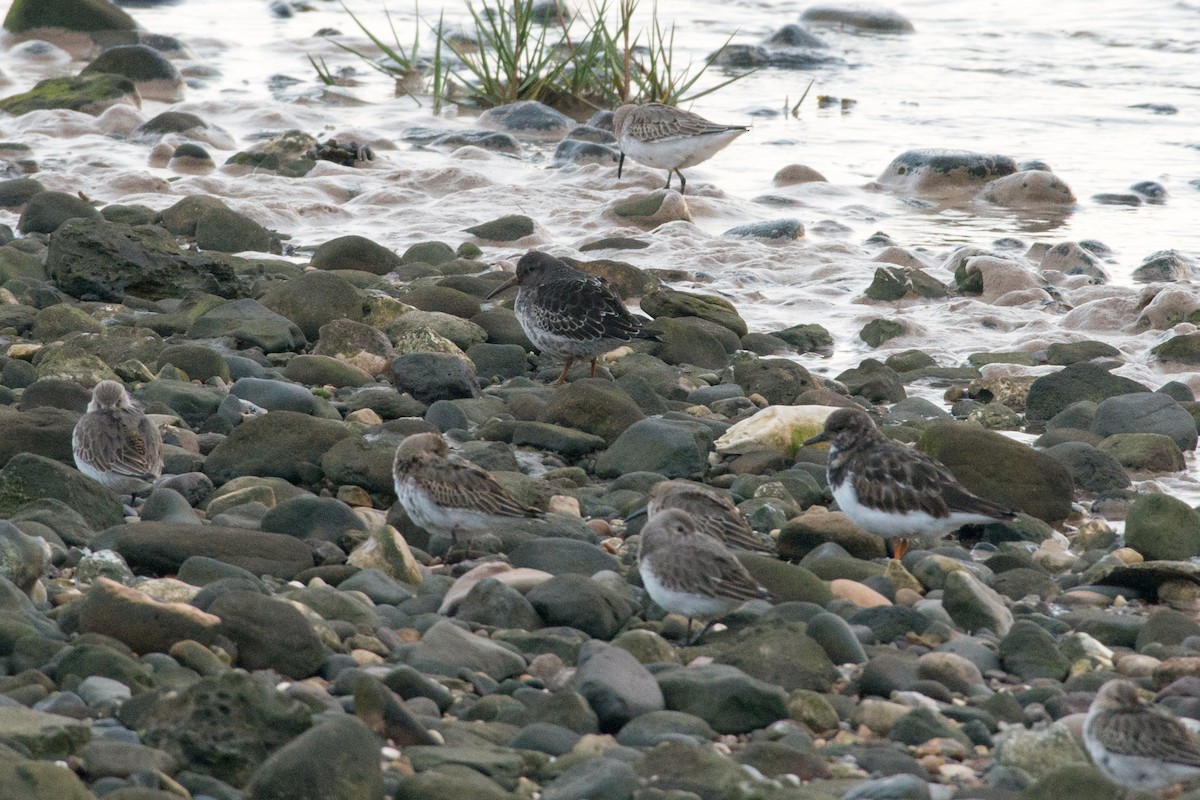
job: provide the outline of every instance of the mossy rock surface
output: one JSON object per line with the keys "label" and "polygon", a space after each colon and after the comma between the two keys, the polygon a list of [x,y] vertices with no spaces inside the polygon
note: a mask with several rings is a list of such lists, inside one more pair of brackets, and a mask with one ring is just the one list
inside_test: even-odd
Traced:
{"label": "mossy rock surface", "polygon": [[52,498],[61,500],[82,516],[95,531],[122,523],[124,519],[123,509],[115,494],[97,482],[85,477],[75,469],[59,462],[37,455],[24,453],[14,456],[0,472],[0,516],[8,517],[26,504],[44,498]]}
{"label": "mossy rock surface", "polygon": [[121,102],[140,107],[140,96],[133,82],[126,77],[105,73],[72,77],[54,78],[41,81],[30,91],[0,99],[0,110],[18,116],[35,110],[52,109],[65,109],[97,115],[110,106]]}
{"label": "mossy rock surface", "polygon": [[138,25],[128,13],[105,0],[14,0],[4,20],[3,27],[10,32],[17,33],[37,28],[54,27],[86,32],[119,30],[134,31]]}
{"label": "mossy rock surface", "polygon": [[1068,469],[1053,457],[1035,450],[998,433],[971,426],[951,423],[935,423],[928,427],[918,442],[918,448],[942,462],[967,489],[982,497],[1020,509],[1033,516],[1053,524],[1066,518],[1070,513],[1074,490],[1073,480]]}
{"label": "mossy rock surface", "polygon": [[465,229],[466,232],[483,240],[508,242],[517,240],[533,234],[535,229],[534,220],[524,215],[508,215]]}

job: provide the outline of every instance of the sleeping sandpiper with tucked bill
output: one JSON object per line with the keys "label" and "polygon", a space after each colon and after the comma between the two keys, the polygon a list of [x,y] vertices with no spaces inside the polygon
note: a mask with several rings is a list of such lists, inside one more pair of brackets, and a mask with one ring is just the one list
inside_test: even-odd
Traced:
{"label": "sleeping sandpiper with tucked bill", "polygon": [[398,446],[393,463],[394,487],[398,502],[413,522],[429,532],[449,535],[453,546],[466,538],[468,557],[471,537],[517,519],[540,518],[543,512],[516,499],[485,470],[471,462],[451,456],[448,444],[439,433],[420,433],[408,436]]}
{"label": "sleeping sandpiper with tucked bill", "polygon": [[680,170],[706,161],[738,137],[749,130],[747,126],[717,124],[691,112],[658,103],[646,103],[641,105],[625,104],[616,109],[613,118],[614,133],[619,146],[618,178],[621,177],[625,156],[647,166],[668,171],[665,189],[670,189],[672,172],[680,177],[680,194],[685,192],[686,180]]}
{"label": "sleeping sandpiper with tucked bill", "polygon": [[637,339],[660,341],[659,334],[642,326],[603,279],[575,269],[560,260],[543,252],[529,251],[518,261],[515,275],[488,295],[489,300],[514,285],[519,287],[513,310],[520,325],[530,340],[540,351],[565,360],[565,365],[555,384],[563,384],[575,360],[591,359],[591,377],[595,378],[597,359],[606,352]]}
{"label": "sleeping sandpiper with tucked bill", "polygon": [[149,488],[161,475],[163,469],[162,442],[159,430],[134,403],[120,382],[105,379],[95,386],[86,412],[73,429],[72,440],[74,461],[80,472],[122,495],[131,495]]}
{"label": "sleeping sandpiper with tucked bill", "polygon": [[651,599],[664,610],[687,617],[689,632],[694,619],[709,620],[704,628],[688,640],[689,644],[697,642],[714,622],[749,601],[757,599],[772,600],[769,592],[758,584],[733,553],[718,539],[702,531],[693,515],[678,509],[667,509],[651,517],[641,531],[638,555],[638,569],[644,586]]}
{"label": "sleeping sandpiper with tucked bill", "polygon": [[1097,768],[1111,781],[1129,790],[1154,792],[1200,776],[1200,744],[1181,722],[1167,711],[1141,700],[1135,685],[1128,680],[1114,679],[1101,686],[1087,713],[1082,730],[1086,748]]}
{"label": "sleeping sandpiper with tucked bill", "polygon": [[898,560],[908,550],[910,538],[941,537],[964,525],[1014,520],[1015,510],[974,495],[959,483],[944,465],[922,452],[886,437],[864,410],[845,407],[834,412],[826,419],[823,432],[807,440],[805,446],[827,441],[830,446],[827,468],[829,487],[842,512],[867,532],[888,540],[895,540],[893,554]]}
{"label": "sleeping sandpiper with tucked bill", "polygon": [[665,480],[657,483],[652,487],[645,512],[651,519],[666,509],[679,509],[690,514],[701,532],[711,535],[730,548],[757,552],[774,554],[775,550],[768,537],[757,535],[731,500],[729,493],[704,484],[686,480]]}

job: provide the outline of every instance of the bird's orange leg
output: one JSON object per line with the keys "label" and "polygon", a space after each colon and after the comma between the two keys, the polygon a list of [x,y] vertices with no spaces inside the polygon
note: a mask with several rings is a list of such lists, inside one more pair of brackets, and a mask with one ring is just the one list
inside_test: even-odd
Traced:
{"label": "bird's orange leg", "polygon": [[575,359],[573,358],[567,358],[566,362],[562,371],[555,383],[556,385],[560,385],[564,383],[568,373]]}
{"label": "bird's orange leg", "polygon": [[595,379],[596,375],[597,363],[597,358],[591,359],[590,377]]}
{"label": "bird's orange leg", "polygon": [[898,538],[894,541],[893,550],[893,558],[898,560],[903,558],[910,546],[910,540],[906,538]]}

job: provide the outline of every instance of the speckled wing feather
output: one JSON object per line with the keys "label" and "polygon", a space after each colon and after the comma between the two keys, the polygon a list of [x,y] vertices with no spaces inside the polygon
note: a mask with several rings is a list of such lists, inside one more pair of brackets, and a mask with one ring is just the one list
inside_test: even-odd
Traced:
{"label": "speckled wing feather", "polygon": [[1200,750],[1186,728],[1177,720],[1149,706],[1144,706],[1133,709],[1116,709],[1100,712],[1092,722],[1090,734],[1109,751],[1119,755],[1144,757],[1174,764],[1200,768]]}
{"label": "speckled wing feather", "polygon": [[675,508],[691,514],[698,530],[722,541],[726,546],[764,553],[773,553],[774,549],[755,533],[730,499],[705,485],[681,481],[672,481],[670,491],[662,497],[652,497],[647,506],[647,515],[651,518],[663,509]]}
{"label": "speckled wing feather", "polygon": [[139,413],[118,410],[109,412],[93,412],[82,419],[77,437],[78,451],[82,460],[97,470],[152,481],[162,473],[161,435],[151,421]]}
{"label": "speckled wing feather", "polygon": [[654,570],[670,589],[695,594],[744,601],[756,599],[770,599],[769,593],[757,583],[741,563],[716,540],[702,536],[690,538],[686,570],[680,568],[669,548],[652,551],[647,555]]}
{"label": "speckled wing feather", "polygon": [[754,533],[746,521],[734,507],[726,513],[696,516],[698,529],[719,539],[728,546],[745,550],[766,553],[774,553],[773,549]]}
{"label": "speckled wing feather", "polygon": [[582,277],[550,281],[536,288],[527,313],[538,315],[539,327],[553,331],[557,335],[581,341],[608,339],[627,341],[637,338],[657,338],[657,334],[643,328],[612,291],[600,278],[580,273]]}
{"label": "speckled wing feather", "polygon": [[708,134],[721,133],[732,130],[749,130],[743,126],[731,126],[714,123],[690,112],[656,103],[649,103],[631,111],[626,129],[629,134],[644,142],[656,142],[679,138],[685,138]]}
{"label": "speckled wing feather", "polygon": [[542,516],[542,512],[538,509],[527,506],[516,499],[482,468],[472,464],[455,461],[442,461],[440,465],[423,466],[410,473],[438,505],[448,509],[463,509],[495,515],[520,518]]}

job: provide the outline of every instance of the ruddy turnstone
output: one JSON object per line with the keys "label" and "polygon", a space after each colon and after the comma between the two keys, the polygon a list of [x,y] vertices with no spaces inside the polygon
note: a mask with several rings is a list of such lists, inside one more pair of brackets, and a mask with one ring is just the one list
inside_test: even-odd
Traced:
{"label": "ruddy turnstone", "polygon": [[518,501],[485,470],[468,461],[450,457],[450,448],[439,433],[421,433],[407,436],[398,447],[393,462],[394,487],[398,501],[413,522],[430,532],[448,534],[455,546],[461,536],[467,539],[469,553],[470,537],[478,533],[489,531],[499,524],[516,519],[539,518],[544,512]]}
{"label": "ruddy turnstone", "polygon": [[638,567],[644,587],[653,601],[666,611],[687,616],[689,632],[694,619],[708,619],[708,623],[689,643],[697,642],[713,622],[752,599],[770,599],[769,593],[757,583],[733,553],[718,539],[701,531],[696,519],[685,511],[672,508],[652,516],[641,531],[638,555]]}
{"label": "ruddy turnstone", "polygon": [[74,461],[80,472],[119,493],[131,495],[150,487],[161,475],[163,469],[162,442],[159,430],[134,403],[120,382],[105,379],[95,386],[86,412],[73,429],[72,441]]}
{"label": "ruddy turnstone", "polygon": [[827,469],[828,483],[840,509],[854,522],[868,532],[886,539],[895,539],[894,558],[901,558],[907,550],[910,537],[942,536],[966,524],[1013,520],[1016,514],[1012,509],[974,495],[959,483],[943,465],[927,455],[884,436],[864,410],[845,407],[832,413],[826,420],[823,432],[805,441],[805,445],[829,441],[830,447]]}
{"label": "ruddy turnstone", "polygon": [[684,480],[668,480],[659,482],[652,487],[645,514],[652,518],[667,509],[679,509],[691,515],[698,531],[711,535],[732,548],[774,554],[774,549],[766,538],[755,534],[748,523],[731,500],[728,494],[705,484]]}
{"label": "ruddy turnstone", "polygon": [[1157,791],[1200,775],[1200,746],[1181,722],[1167,711],[1142,701],[1134,684],[1121,678],[1107,681],[1100,689],[1090,707],[1083,724],[1083,736],[1086,748],[1096,766],[1110,781],[1126,788],[1141,791]]}
{"label": "ruddy turnstone", "polygon": [[668,176],[665,188],[669,190],[672,172],[680,177],[680,194],[685,192],[686,181],[680,170],[700,163],[710,158],[736,138],[749,130],[747,126],[725,125],[712,122],[694,113],[658,103],[647,103],[642,105],[626,104],[616,109],[613,119],[614,131],[620,151],[617,178],[621,177],[625,155],[652,168],[668,170]]}
{"label": "ruddy turnstone", "polygon": [[630,313],[603,279],[575,269],[560,260],[542,252],[530,251],[519,260],[513,277],[489,294],[489,299],[516,284],[519,288],[513,309],[520,325],[533,344],[541,351],[566,361],[556,383],[563,384],[572,364],[578,359],[591,359],[591,377],[595,377],[597,359],[602,354],[634,339],[659,341],[659,334],[646,328]]}

